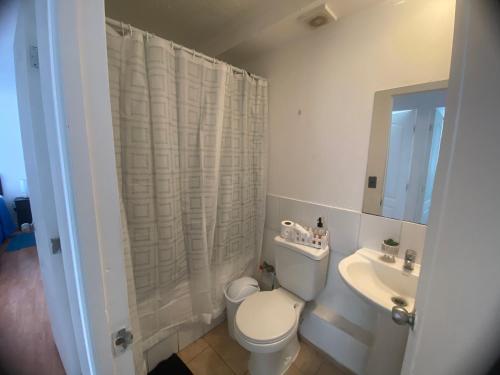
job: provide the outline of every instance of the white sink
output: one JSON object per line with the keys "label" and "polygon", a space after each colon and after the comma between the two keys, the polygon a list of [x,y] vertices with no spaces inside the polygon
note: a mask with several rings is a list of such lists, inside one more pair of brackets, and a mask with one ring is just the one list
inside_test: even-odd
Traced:
{"label": "white sink", "polygon": [[403,259],[396,259],[396,263],[388,263],[381,260],[382,253],[371,249],[363,248],[343,259],[338,266],[340,274],[344,281],[356,292],[371,302],[385,310],[391,312],[393,306],[398,305],[392,300],[395,296],[403,299],[407,305],[404,307],[410,312],[414,310],[415,299],[420,271],[420,265],[416,264],[412,272],[403,270]]}

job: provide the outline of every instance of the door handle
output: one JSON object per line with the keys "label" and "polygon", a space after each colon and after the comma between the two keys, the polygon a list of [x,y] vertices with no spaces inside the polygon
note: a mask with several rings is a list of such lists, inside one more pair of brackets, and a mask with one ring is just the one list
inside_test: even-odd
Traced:
{"label": "door handle", "polygon": [[414,329],[416,314],[415,312],[409,312],[402,306],[394,306],[392,309],[392,319],[396,324],[401,325],[409,325],[412,330]]}

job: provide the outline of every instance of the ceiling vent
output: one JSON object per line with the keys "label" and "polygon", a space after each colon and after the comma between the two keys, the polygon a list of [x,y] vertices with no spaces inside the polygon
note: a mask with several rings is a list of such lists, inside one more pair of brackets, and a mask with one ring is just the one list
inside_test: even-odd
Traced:
{"label": "ceiling vent", "polygon": [[312,28],[316,28],[337,20],[337,16],[333,12],[328,6],[328,5],[324,3],[311,9],[307,11],[299,17],[299,20],[306,23]]}

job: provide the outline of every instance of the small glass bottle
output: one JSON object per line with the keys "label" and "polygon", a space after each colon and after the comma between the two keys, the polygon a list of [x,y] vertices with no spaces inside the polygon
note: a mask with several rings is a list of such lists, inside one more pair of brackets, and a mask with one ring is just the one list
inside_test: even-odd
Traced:
{"label": "small glass bottle", "polygon": [[316,234],[319,235],[320,238],[324,236],[326,233],[325,229],[324,228],[324,224],[321,217],[319,217],[317,221],[317,223]]}

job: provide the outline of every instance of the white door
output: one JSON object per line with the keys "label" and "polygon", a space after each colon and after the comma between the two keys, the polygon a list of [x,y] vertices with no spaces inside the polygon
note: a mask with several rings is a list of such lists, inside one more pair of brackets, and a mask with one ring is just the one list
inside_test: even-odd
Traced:
{"label": "white door", "polygon": [[418,222],[421,216],[423,196],[424,180],[426,175],[431,141],[431,122],[435,112],[428,106],[420,106],[416,120],[413,142],[413,147],[412,160],[406,198],[406,202],[405,211],[402,217],[403,220],[414,222]]}
{"label": "white door", "polygon": [[435,115],[432,127],[431,143],[430,146],[427,171],[424,191],[423,198],[422,211],[420,223],[427,224],[429,216],[436,171],[438,160],[444,120],[445,107],[435,108]]}
{"label": "white door", "polygon": [[112,338],[113,333],[123,328],[130,329],[130,322],[115,162],[114,156],[106,50],[104,7],[103,0],[32,0],[35,5],[41,86],[51,177],[55,199],[58,229],[61,240],[64,271],[68,292],[72,323],[82,374],[109,375],[131,375],[135,372],[131,349],[115,356]]}
{"label": "white door", "polygon": [[31,47],[37,45],[34,4],[28,1],[23,1],[20,5],[14,47],[19,114],[26,172],[30,194],[30,198],[35,230],[38,254],[46,301],[54,339],[63,364],[67,374],[80,374],[80,366],[74,335],[66,282],[63,265],[63,253],[52,253],[51,239],[59,238],[59,233],[56,213],[54,192],[51,177],[50,161],[45,130],[42,97],[41,98],[39,69],[31,64],[29,55]]}
{"label": "white door", "polygon": [[402,219],[405,211],[405,206],[407,190],[411,169],[411,165],[413,145],[414,130],[416,115],[416,110],[407,110],[403,111],[394,111],[392,115],[386,175],[384,190],[383,207],[383,216],[393,218]]}
{"label": "white door", "polygon": [[500,303],[500,253],[499,249],[500,207],[499,191],[500,181],[500,34],[499,30],[500,6],[497,1],[478,1],[458,0],[447,110],[422,267],[422,271],[416,300],[416,318],[415,331],[410,331],[402,374],[407,375],[456,375],[487,374],[500,355],[500,328],[498,315]]}

